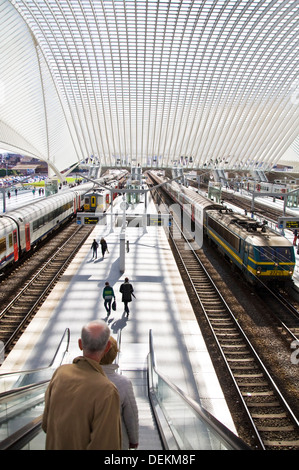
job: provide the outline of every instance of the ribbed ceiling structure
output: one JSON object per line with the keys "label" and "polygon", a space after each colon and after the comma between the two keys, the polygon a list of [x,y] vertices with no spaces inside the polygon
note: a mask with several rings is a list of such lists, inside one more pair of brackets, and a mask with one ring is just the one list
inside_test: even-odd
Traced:
{"label": "ribbed ceiling structure", "polygon": [[218,167],[247,169],[260,168],[269,169],[278,162],[298,136],[299,113],[298,48],[298,1],[272,0],[22,0],[0,0],[0,146],[46,160],[56,173],[93,156],[104,166],[129,165],[171,167],[175,164],[184,164],[191,168]]}

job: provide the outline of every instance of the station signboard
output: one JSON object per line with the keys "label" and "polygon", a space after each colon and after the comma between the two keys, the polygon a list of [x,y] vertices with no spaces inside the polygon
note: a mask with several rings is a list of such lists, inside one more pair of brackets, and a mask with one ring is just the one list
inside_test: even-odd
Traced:
{"label": "station signboard", "polygon": [[284,228],[292,230],[297,229],[299,228],[299,218],[293,217],[280,217],[278,220],[278,227],[280,228]]}
{"label": "station signboard", "polygon": [[78,225],[95,225],[99,223],[100,217],[95,215],[94,213],[77,213],[77,217],[76,221]]}
{"label": "station signboard", "polygon": [[290,229],[294,229],[299,228],[299,219],[297,220],[290,220],[286,221],[286,228]]}
{"label": "station signboard", "polygon": [[147,214],[147,226],[164,226],[171,225],[171,216],[167,214]]}
{"label": "station signboard", "polygon": [[[128,225],[132,227],[137,226],[155,226],[157,227],[162,226],[167,227],[172,225],[172,216],[167,214],[125,214]],[[77,221],[76,219],[78,225],[95,225],[99,223],[105,225],[107,222],[107,216],[112,214],[96,213],[86,213],[77,213]],[[122,219],[123,215],[119,214],[117,218]]]}
{"label": "station signboard", "polygon": [[99,219],[98,217],[84,217],[84,225],[96,225],[98,223]]}

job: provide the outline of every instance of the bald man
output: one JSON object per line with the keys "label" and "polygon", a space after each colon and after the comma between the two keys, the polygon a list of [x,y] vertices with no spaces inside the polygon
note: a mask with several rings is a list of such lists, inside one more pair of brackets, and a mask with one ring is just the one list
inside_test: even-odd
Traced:
{"label": "bald man", "polygon": [[45,395],[45,408],[43,416],[42,428],[46,433],[46,450],[118,450],[122,449],[121,435],[120,398],[116,387],[105,375],[99,363],[102,357],[110,349],[110,329],[104,321],[95,321],[83,326],[79,343],[79,347],[83,352],[83,356],[76,357],[72,364],[62,365],[54,373]]}

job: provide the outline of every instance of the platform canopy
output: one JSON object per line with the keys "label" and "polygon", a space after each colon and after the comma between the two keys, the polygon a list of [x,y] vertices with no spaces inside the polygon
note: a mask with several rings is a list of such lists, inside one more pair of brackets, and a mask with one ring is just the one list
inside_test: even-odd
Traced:
{"label": "platform canopy", "polygon": [[298,1],[288,0],[0,0],[0,147],[45,160],[58,173],[76,163],[92,159],[104,166],[135,165],[168,168],[178,165],[194,168],[271,169],[290,150],[299,160],[298,145],[294,145],[298,136],[299,118],[298,38],[299,34]]}

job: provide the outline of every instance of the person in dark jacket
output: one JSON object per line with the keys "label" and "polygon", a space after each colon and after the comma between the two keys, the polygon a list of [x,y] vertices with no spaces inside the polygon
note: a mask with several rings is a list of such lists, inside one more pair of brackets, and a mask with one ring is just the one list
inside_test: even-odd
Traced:
{"label": "person in dark jacket", "polygon": [[108,252],[106,253],[109,253],[107,243],[105,239],[103,238],[101,238],[100,242],[101,246],[102,254],[103,259],[106,251]]}
{"label": "person in dark jacket", "polygon": [[122,294],[122,301],[124,304],[124,310],[127,315],[128,318],[129,314],[129,310],[128,303],[132,301],[132,296],[135,297],[134,292],[133,294],[134,290],[133,287],[131,283],[129,283],[129,280],[126,276],[125,281],[120,287],[120,291]]}
{"label": "person in dark jacket", "polygon": [[92,251],[93,249],[93,254],[92,258],[93,258],[97,259],[97,255],[98,241],[97,243],[96,239],[94,239],[92,244],[91,247]]}

